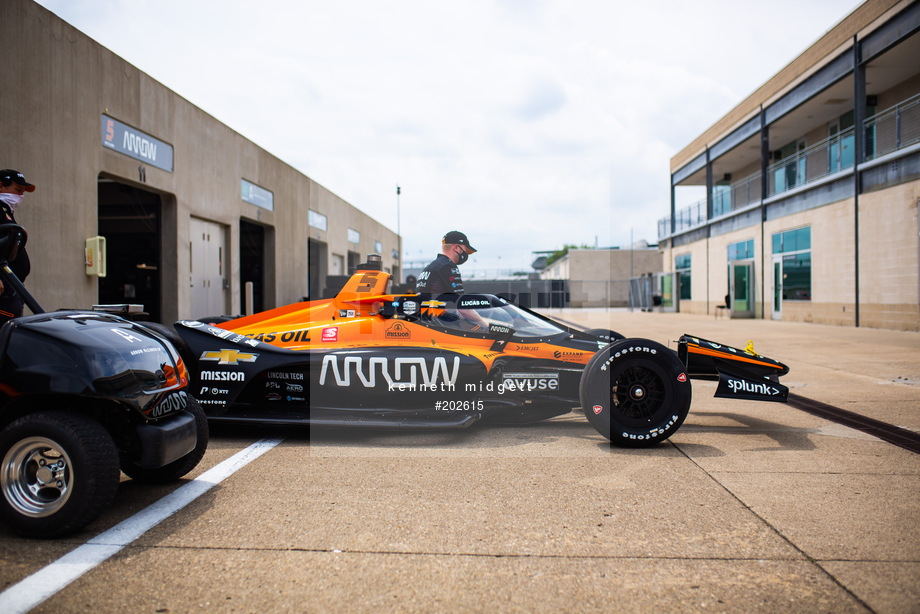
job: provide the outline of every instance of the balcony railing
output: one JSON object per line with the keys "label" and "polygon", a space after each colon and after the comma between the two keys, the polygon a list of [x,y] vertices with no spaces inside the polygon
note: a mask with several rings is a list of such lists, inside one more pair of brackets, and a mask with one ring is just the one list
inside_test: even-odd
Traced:
{"label": "balcony railing", "polygon": [[[705,198],[675,213],[675,232],[681,232],[701,224],[705,222],[707,218],[706,214],[707,202]],[[659,238],[671,235],[670,216],[658,220],[658,227]]]}
{"label": "balcony railing", "polygon": [[920,142],[920,94],[919,94],[865,120],[866,134],[866,145],[865,160],[868,161]]}
{"label": "balcony railing", "polygon": [[[808,184],[853,167],[855,160],[855,129],[851,127],[801,151],[783,158],[767,167],[767,197],[774,196]],[[866,162],[911,146],[920,143],[920,93],[865,120],[863,124],[865,137],[864,158]],[[728,186],[715,186],[713,190],[713,219],[760,201],[761,174],[758,172]],[[704,199],[675,213],[675,233],[706,223],[706,200]],[[661,240],[671,235],[671,217],[667,216],[658,221],[658,236]]]}
{"label": "balcony railing", "polygon": [[768,196],[772,196],[823,178],[853,166],[855,149],[854,131],[852,127],[768,166]]}
{"label": "balcony railing", "polygon": [[713,217],[717,217],[735,210],[741,209],[750,204],[761,201],[761,174],[759,171],[727,186],[715,186],[713,196]]}
{"label": "balcony railing", "polygon": [[[745,207],[750,204],[760,201],[761,183],[761,173],[757,172],[732,184],[716,186],[713,191],[713,217],[717,217]],[[704,198],[675,213],[676,227],[675,232],[681,232],[695,226],[701,225],[707,220],[706,211],[707,204]],[[670,221],[670,216],[658,220],[658,235],[661,239],[671,234]]]}

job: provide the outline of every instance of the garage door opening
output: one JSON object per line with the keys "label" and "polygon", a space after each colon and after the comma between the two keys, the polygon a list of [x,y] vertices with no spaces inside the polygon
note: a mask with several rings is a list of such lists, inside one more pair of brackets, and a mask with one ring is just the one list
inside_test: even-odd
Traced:
{"label": "garage door opening", "polygon": [[326,243],[316,240],[308,239],[308,294],[309,298],[314,300],[325,296],[324,290],[327,282],[327,267],[328,247]]}
{"label": "garage door opening", "polygon": [[253,312],[257,313],[265,310],[266,265],[265,258],[265,227],[240,219],[240,286],[244,294],[242,298],[242,305],[245,309],[247,297],[245,295],[247,282],[252,282],[252,292]]}
{"label": "garage door opening", "polygon": [[98,182],[98,233],[106,238],[107,277],[99,278],[98,291],[98,303],[103,304],[142,304],[152,321],[160,321],[162,309],[161,300],[161,217],[162,203],[160,195],[101,177]]}

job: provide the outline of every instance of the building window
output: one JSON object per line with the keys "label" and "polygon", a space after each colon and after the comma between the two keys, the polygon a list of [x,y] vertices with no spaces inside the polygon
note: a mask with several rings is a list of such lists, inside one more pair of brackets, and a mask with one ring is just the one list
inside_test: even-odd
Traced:
{"label": "building window", "polygon": [[806,144],[804,139],[800,139],[785,146],[773,154],[778,162],[771,165],[768,172],[772,172],[772,178],[773,184],[771,194],[778,194],[805,183],[806,173]]}
{"label": "building window", "polygon": [[855,146],[853,125],[854,121],[854,112],[850,111],[828,126],[829,141],[828,146],[828,168],[830,174],[853,166]]}
{"label": "building window", "polygon": [[731,198],[732,194],[732,187],[726,182],[721,182],[713,187],[712,204],[712,216],[717,217],[731,212],[732,208]]}
{"label": "building window", "polygon": [[378,241],[374,241],[374,253],[382,255],[383,251],[383,247],[382,242]]}
{"label": "building window", "polygon": [[754,244],[753,239],[728,245],[728,261],[743,260],[754,258]]}
{"label": "building window", "polygon": [[675,271],[679,277],[679,298],[682,300],[691,300],[691,254],[685,254],[675,257]]}
{"label": "building window", "polygon": [[347,228],[347,238],[348,242],[355,244],[360,244],[361,239],[360,236],[360,232],[351,228]]}
{"label": "building window", "polygon": [[308,210],[308,222],[311,227],[324,231],[328,230],[327,229],[327,217],[324,215],[319,213],[312,210]]}
{"label": "building window", "polygon": [[779,233],[772,235],[774,261],[781,264],[781,276],[782,300],[788,300],[811,301],[811,258],[810,227],[806,227]]}

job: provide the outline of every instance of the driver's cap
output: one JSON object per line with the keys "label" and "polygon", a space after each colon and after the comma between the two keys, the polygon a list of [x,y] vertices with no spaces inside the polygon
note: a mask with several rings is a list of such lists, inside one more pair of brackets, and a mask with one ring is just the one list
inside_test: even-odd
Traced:
{"label": "driver's cap", "polygon": [[0,182],[10,182],[15,183],[23,187],[28,192],[32,192],[36,189],[34,185],[26,181],[22,173],[11,169],[0,170]]}
{"label": "driver's cap", "polygon": [[442,242],[444,244],[455,244],[462,245],[469,249],[470,253],[475,253],[477,250],[471,246],[467,237],[464,233],[457,231],[450,231],[443,237]]}

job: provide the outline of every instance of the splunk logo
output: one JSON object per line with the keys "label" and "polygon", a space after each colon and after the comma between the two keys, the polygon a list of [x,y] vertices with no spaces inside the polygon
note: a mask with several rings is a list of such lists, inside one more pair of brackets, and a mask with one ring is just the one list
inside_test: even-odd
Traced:
{"label": "splunk logo", "polygon": [[757,383],[729,378],[726,383],[733,393],[737,394],[742,393],[763,395],[770,396],[776,396],[780,394],[780,390],[765,383]]}
{"label": "splunk logo", "polygon": [[371,357],[366,360],[361,356],[342,357],[335,355],[328,355],[323,358],[319,381],[319,385],[325,385],[330,374],[336,386],[347,387],[352,385],[352,373],[364,388],[376,388],[378,375],[386,382],[388,390],[393,390],[403,385],[407,386],[410,390],[423,386],[428,390],[434,390],[440,383],[452,386],[456,383],[460,365],[460,357],[454,356],[450,366],[446,357],[436,357],[430,362],[420,357],[399,357],[391,360],[387,357]]}

